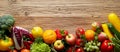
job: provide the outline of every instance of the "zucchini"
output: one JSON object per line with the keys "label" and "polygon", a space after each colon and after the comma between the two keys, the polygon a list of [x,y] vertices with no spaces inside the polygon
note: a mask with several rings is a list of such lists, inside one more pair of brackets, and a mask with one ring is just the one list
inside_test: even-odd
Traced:
{"label": "zucchini", "polygon": [[118,16],[116,16],[118,15],[114,13],[110,13],[108,16],[108,19],[110,23],[112,23],[116,30],[120,32],[120,20]]}
{"label": "zucchini", "polygon": [[108,23],[108,26],[110,30],[114,35],[116,38],[120,40],[120,32],[116,30],[114,26],[110,23]]}

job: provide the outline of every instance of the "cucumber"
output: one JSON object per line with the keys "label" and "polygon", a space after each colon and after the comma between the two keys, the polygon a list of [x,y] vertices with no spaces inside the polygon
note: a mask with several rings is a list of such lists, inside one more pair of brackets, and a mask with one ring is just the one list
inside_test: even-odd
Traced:
{"label": "cucumber", "polygon": [[120,32],[116,30],[114,26],[110,23],[106,24],[108,25],[108,27],[110,30],[114,35],[115,37],[116,35],[116,39],[117,37],[120,41]]}

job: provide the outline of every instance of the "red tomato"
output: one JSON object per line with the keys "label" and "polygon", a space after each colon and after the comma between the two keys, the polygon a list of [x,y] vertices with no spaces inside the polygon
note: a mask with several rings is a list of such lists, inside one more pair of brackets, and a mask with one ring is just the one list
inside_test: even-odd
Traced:
{"label": "red tomato", "polygon": [[15,50],[11,50],[8,52],[18,52],[18,51],[14,49]]}
{"label": "red tomato", "polygon": [[82,48],[77,48],[76,47],[75,52],[84,52],[84,49]]}
{"label": "red tomato", "polygon": [[84,45],[83,44],[83,40],[79,38],[77,40],[76,38],[76,43],[74,43],[78,46]]}
{"label": "red tomato", "polygon": [[85,34],[85,30],[83,28],[79,28],[79,26],[76,30],[76,34],[79,39],[80,37],[80,35],[84,35]]}
{"label": "red tomato", "polygon": [[65,52],[73,52],[73,47],[69,47],[67,51]]}
{"label": "red tomato", "polygon": [[30,50],[28,49],[22,49],[21,52],[30,52]]}

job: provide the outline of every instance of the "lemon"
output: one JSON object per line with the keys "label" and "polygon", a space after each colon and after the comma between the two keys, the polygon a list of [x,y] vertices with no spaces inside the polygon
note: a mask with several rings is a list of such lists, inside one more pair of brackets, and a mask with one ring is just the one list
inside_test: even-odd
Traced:
{"label": "lemon", "polygon": [[32,34],[34,38],[41,37],[42,37],[43,31],[44,30],[40,27],[33,27],[31,31]]}

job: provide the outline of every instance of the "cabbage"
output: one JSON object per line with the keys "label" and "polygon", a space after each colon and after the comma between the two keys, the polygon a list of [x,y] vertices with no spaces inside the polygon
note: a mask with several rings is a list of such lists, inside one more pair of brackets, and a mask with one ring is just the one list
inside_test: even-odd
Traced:
{"label": "cabbage", "polygon": [[44,43],[40,40],[37,39],[37,42],[35,39],[35,42],[31,45],[30,52],[51,52],[51,50],[48,44]]}

